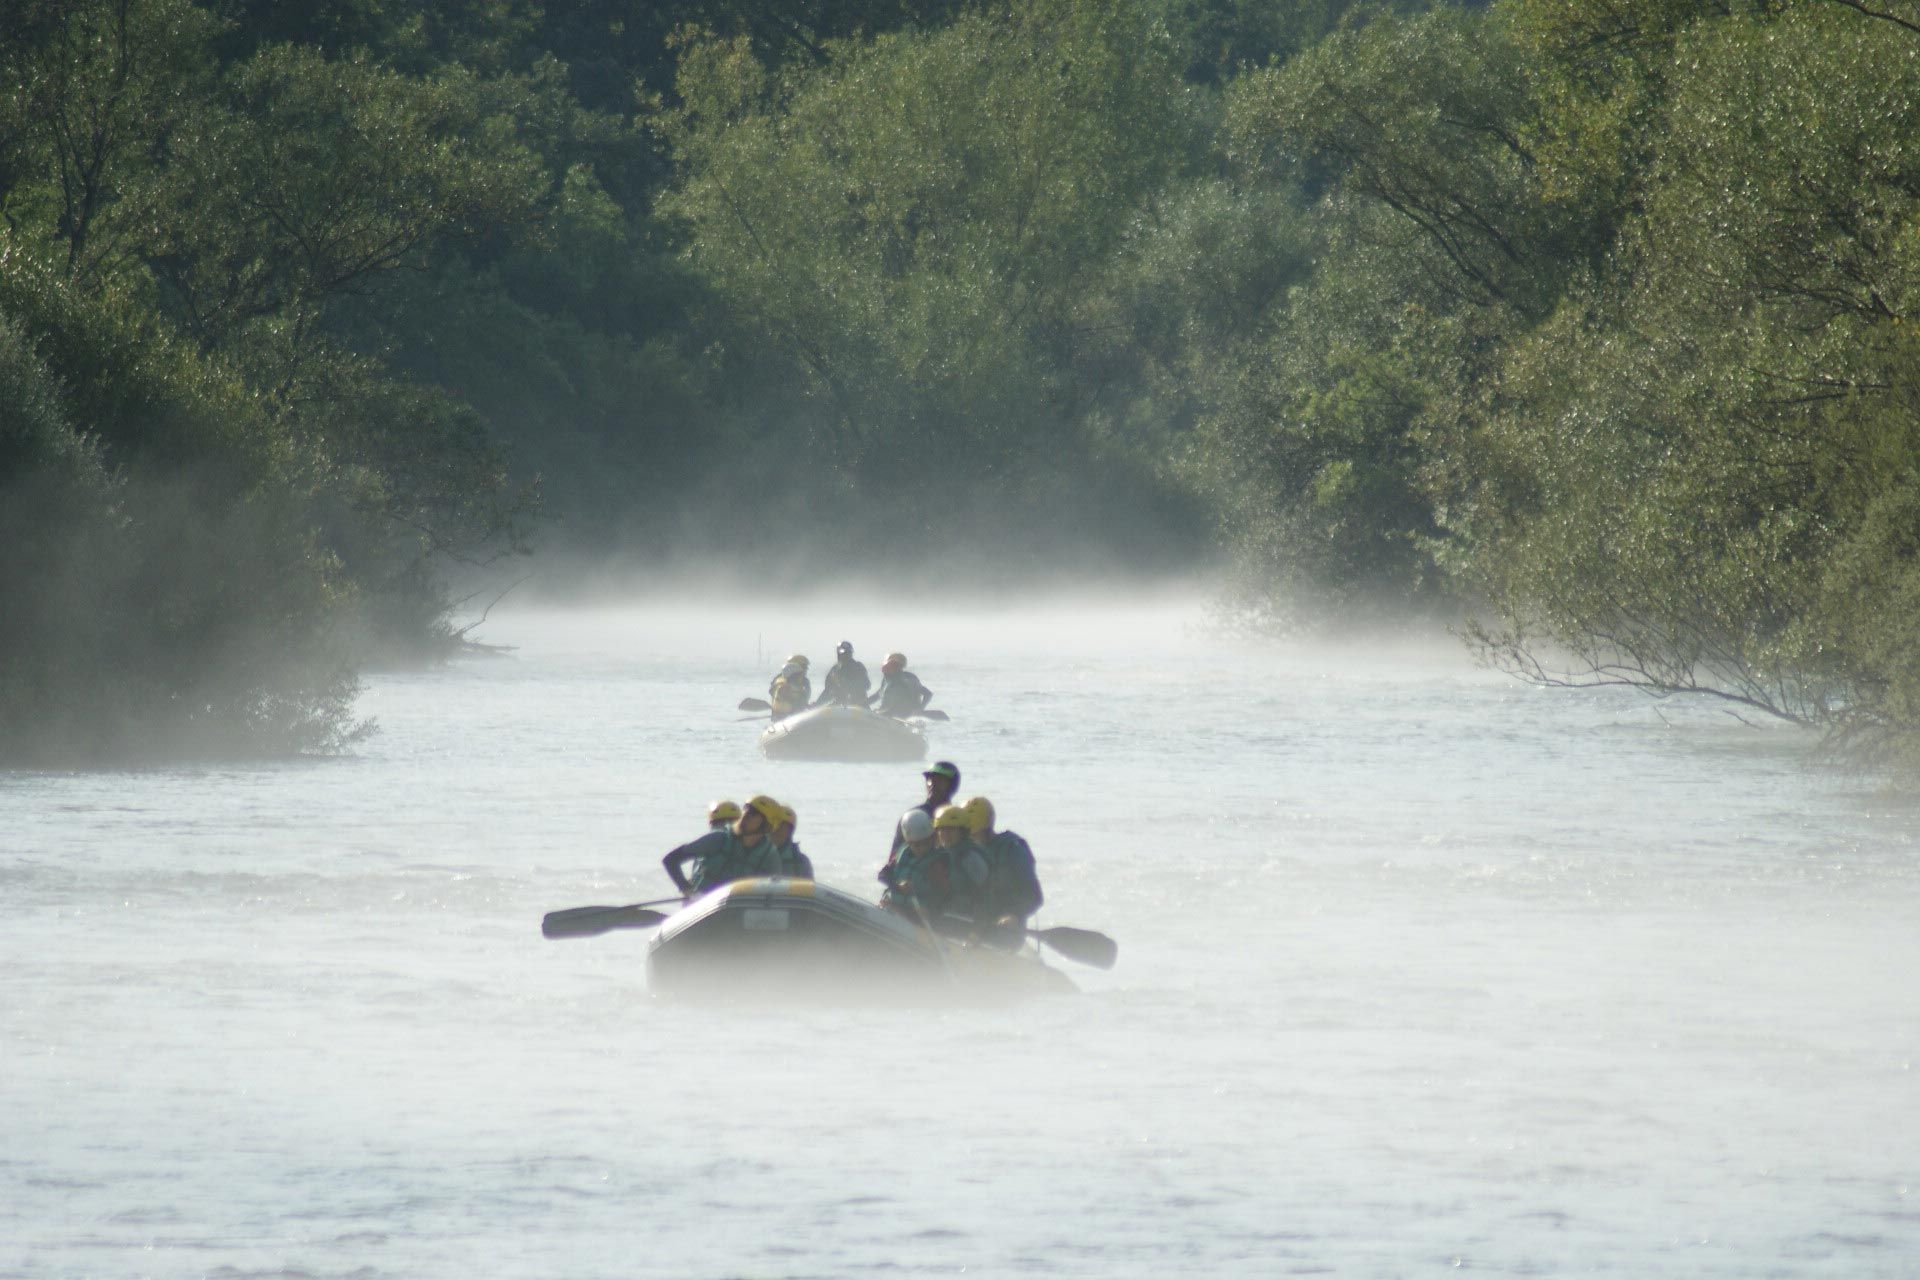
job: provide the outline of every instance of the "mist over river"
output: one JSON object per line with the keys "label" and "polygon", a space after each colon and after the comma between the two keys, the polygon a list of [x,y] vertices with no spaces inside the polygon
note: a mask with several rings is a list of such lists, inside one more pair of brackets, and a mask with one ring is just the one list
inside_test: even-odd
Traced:
{"label": "mist over river", "polygon": [[[871,605],[789,612],[680,601],[572,614],[499,608],[478,636],[516,651],[427,673],[369,676],[361,708],[381,730],[346,758],[266,766],[0,777],[0,1277],[607,1277],[1511,1275],[1911,1277],[1920,1269],[1920,811],[1830,767],[1799,732],[1622,691],[1537,690],[1474,667],[1454,642],[1333,649],[1241,644],[1206,630],[1197,604],[1176,598],[908,617]],[[1048,901],[1036,923],[1102,929],[1121,944],[1115,970],[1069,969],[1082,994],[999,1007],[683,1006],[647,997],[644,931],[547,942],[539,918],[553,908],[666,897],[660,855],[700,832],[708,800],[766,791],[792,805],[820,879],[871,898],[892,820],[923,795],[918,766],[767,763],[735,708],[794,650],[823,670],[844,637],[871,668],[899,647],[953,718],[928,738],[1035,848]]]}

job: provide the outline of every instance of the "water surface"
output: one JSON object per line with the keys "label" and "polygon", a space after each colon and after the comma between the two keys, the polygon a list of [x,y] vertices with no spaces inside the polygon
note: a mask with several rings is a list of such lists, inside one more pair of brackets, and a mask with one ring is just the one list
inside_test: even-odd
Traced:
{"label": "water surface", "polygon": [[[578,613],[497,613],[483,633],[513,656],[370,680],[362,705],[382,732],[346,759],[258,767],[91,774],[0,774],[0,1276],[285,1276],[1430,1275],[1895,1276],[1920,1273],[1920,929],[1920,816],[1823,764],[1800,734],[1619,691],[1538,691],[1473,668],[1450,643],[1332,650],[1244,646],[1206,633],[1190,605],[1176,600],[908,618],[870,607],[788,613],[678,604]],[[1113,972],[1073,971],[1083,994],[1010,1008],[674,1007],[646,997],[643,933],[545,942],[538,917],[554,907],[663,897],[660,855],[698,832],[709,799],[768,791],[801,811],[800,837],[823,879],[868,894],[893,818],[922,794],[916,766],[766,763],[732,707],[795,649],[824,664],[843,637],[871,664],[903,647],[952,718],[931,740],[1035,847],[1049,900],[1039,922],[1101,928],[1122,944]]]}

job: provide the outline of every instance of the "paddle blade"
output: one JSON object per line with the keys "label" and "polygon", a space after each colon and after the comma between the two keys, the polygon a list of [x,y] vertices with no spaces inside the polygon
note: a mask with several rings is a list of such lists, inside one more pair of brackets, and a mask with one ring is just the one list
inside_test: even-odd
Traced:
{"label": "paddle blade", "polygon": [[950,720],[948,713],[937,709],[924,709],[917,713],[918,717],[934,721],[946,722]]}
{"label": "paddle blade", "polygon": [[592,936],[623,928],[645,928],[658,924],[667,917],[664,912],[636,906],[586,906],[548,913],[542,920],[542,934],[549,939]]}
{"label": "paddle blade", "polygon": [[1068,927],[1057,927],[1031,932],[1032,937],[1070,959],[1096,968],[1111,969],[1117,960],[1117,943],[1106,935],[1095,931]]}
{"label": "paddle blade", "polygon": [[762,699],[750,697],[745,697],[739,703],[737,709],[743,711],[753,711],[766,712],[771,710],[770,703]]}

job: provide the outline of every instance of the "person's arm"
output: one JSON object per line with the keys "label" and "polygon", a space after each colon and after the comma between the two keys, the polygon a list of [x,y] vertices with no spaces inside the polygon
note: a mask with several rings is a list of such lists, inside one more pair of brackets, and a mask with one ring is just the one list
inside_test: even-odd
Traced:
{"label": "person's arm", "polygon": [[931,690],[921,682],[916,680],[919,703],[919,709],[924,710],[930,702],[933,695]]}
{"label": "person's arm", "polygon": [[663,860],[663,866],[677,889],[683,896],[690,896],[694,887],[686,877],[682,869],[685,863],[697,857],[689,846],[682,846],[670,852]]}
{"label": "person's arm", "polygon": [[724,832],[710,832],[700,838],[676,848],[663,858],[663,866],[676,886],[684,896],[692,895],[695,886],[686,876],[684,869],[689,863],[696,864],[726,838]]}

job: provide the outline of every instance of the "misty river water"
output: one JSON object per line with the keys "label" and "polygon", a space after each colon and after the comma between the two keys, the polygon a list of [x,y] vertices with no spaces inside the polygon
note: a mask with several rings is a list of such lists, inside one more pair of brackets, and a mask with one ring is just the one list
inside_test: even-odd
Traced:
{"label": "misty river water", "polygon": [[[1238,643],[1209,632],[1189,602],[1156,600],[905,618],[870,605],[789,613],[696,604],[566,613],[500,609],[478,634],[515,652],[434,672],[370,677],[361,708],[382,730],[345,758],[266,766],[0,777],[0,1277],[687,1277],[1311,1275],[1912,1276],[1920,1269],[1920,812],[1825,764],[1800,733],[1621,691],[1536,690],[1474,667],[1454,642],[1331,650]],[[793,649],[824,665],[842,637],[870,664],[902,647],[952,717],[928,737],[1035,847],[1049,902],[1037,922],[1099,928],[1120,941],[1114,970],[1070,969],[1081,994],[989,1007],[685,1006],[646,995],[643,932],[547,942],[537,928],[548,909],[665,897],[660,855],[701,830],[708,800],[765,790],[793,805],[820,879],[871,897],[891,821],[922,794],[918,766],[767,763],[734,708]]]}

